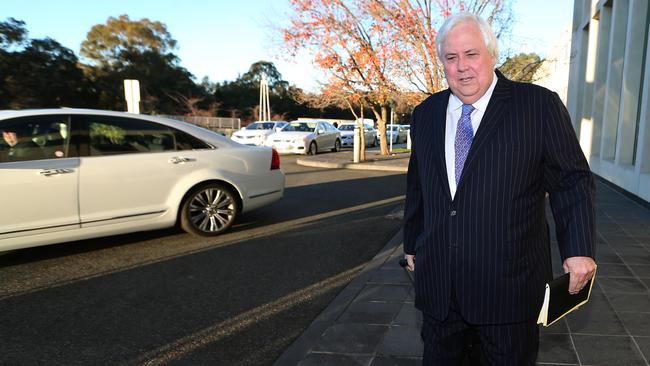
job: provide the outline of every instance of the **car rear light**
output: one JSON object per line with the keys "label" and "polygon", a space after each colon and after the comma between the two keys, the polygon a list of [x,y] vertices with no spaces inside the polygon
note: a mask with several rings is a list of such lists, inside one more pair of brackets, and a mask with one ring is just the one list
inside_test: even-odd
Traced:
{"label": "car rear light", "polygon": [[280,158],[278,153],[275,148],[272,148],[272,158],[270,170],[275,170],[280,169]]}

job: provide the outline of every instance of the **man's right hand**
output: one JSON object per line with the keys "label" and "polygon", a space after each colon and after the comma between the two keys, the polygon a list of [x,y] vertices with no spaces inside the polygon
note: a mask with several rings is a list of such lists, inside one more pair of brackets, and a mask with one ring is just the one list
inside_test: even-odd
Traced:
{"label": "man's right hand", "polygon": [[407,266],[406,268],[410,271],[414,271],[415,267],[414,258],[415,260],[415,255],[411,255],[405,254],[405,258],[407,261]]}

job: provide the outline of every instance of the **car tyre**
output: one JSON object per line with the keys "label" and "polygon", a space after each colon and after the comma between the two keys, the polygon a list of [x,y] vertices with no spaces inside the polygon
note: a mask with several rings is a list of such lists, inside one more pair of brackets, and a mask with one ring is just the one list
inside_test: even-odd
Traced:
{"label": "car tyre", "polygon": [[312,141],[309,145],[309,147],[307,151],[307,155],[316,155],[317,153],[317,145],[315,141]]}
{"label": "car tyre", "polygon": [[341,150],[341,143],[339,139],[336,139],[335,142],[334,147],[331,151],[333,152],[337,152]]}
{"label": "car tyre", "polygon": [[230,187],[220,183],[209,183],[200,186],[192,190],[186,197],[181,207],[180,220],[180,224],[182,229],[189,233],[200,236],[213,236],[221,234],[230,228],[239,214],[240,208],[237,196]]}

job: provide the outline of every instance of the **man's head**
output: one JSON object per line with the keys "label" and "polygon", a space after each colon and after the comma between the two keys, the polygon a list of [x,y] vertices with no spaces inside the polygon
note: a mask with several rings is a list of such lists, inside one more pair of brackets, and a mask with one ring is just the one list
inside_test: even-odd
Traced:
{"label": "man's head", "polygon": [[3,131],[2,133],[4,141],[11,147],[15,146],[18,142],[18,140],[17,135],[15,131]]}
{"label": "man's head", "polygon": [[474,14],[468,13],[459,13],[451,16],[447,19],[440,29],[436,40],[438,55],[444,67],[447,81],[452,92],[465,104],[472,104],[482,97],[492,83],[494,69],[498,55],[496,38],[490,26],[485,20]]}

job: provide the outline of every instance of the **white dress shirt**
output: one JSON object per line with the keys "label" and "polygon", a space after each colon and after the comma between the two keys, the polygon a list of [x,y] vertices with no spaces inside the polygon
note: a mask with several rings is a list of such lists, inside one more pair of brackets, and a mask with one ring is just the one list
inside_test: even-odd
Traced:
{"label": "white dress shirt", "polygon": [[[455,179],[455,137],[457,128],[457,124],[462,114],[462,101],[452,93],[449,98],[446,114],[445,145],[445,156],[448,180],[449,187],[452,199],[453,200],[457,189],[457,185]],[[497,76],[494,72],[492,83],[484,95],[476,102],[471,105],[475,108],[471,114],[471,122],[474,135],[475,136],[497,82]]]}

